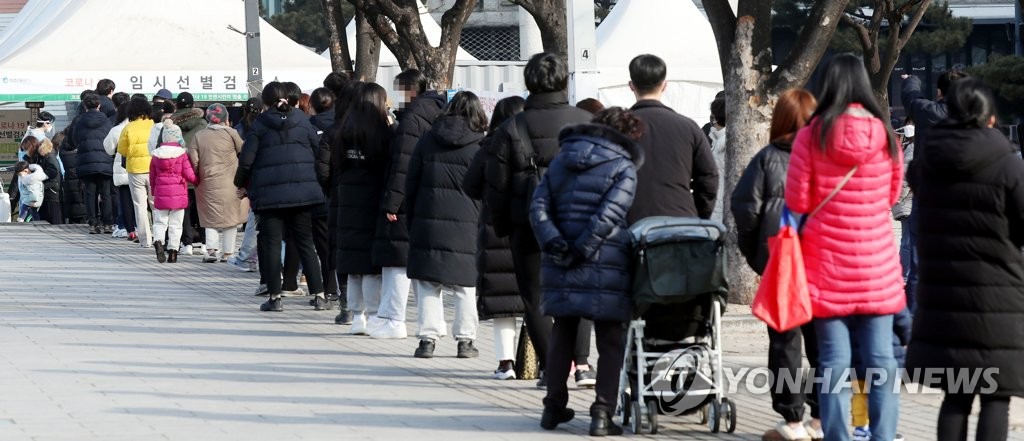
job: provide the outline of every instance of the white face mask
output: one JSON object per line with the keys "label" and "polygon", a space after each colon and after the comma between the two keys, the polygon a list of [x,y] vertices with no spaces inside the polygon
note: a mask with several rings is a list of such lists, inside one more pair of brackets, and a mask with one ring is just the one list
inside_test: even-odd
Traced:
{"label": "white face mask", "polygon": [[905,138],[913,138],[915,135],[915,126],[913,125],[907,125],[903,127],[903,134]]}

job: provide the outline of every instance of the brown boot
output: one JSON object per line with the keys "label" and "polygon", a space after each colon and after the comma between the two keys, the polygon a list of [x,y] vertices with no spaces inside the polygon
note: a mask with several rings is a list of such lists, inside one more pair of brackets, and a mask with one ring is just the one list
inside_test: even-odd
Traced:
{"label": "brown boot", "polygon": [[168,253],[167,262],[170,263],[177,263],[178,259],[178,250],[170,250],[166,252]]}

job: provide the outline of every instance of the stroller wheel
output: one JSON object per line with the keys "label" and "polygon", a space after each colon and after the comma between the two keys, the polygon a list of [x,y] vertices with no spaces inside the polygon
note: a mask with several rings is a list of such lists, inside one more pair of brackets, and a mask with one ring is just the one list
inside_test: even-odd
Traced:
{"label": "stroller wheel", "polygon": [[727,398],[723,398],[721,401],[721,414],[725,420],[727,433],[733,433],[736,428],[737,417],[736,412],[736,407],[735,403]]}
{"label": "stroller wheel", "polygon": [[627,427],[630,423],[631,413],[632,410],[629,393],[624,392],[620,395],[619,408],[622,418],[622,425]]}
{"label": "stroller wheel", "polygon": [[712,433],[720,433],[721,412],[722,406],[720,401],[716,398],[711,401],[707,406],[707,416],[708,422],[707,422],[709,429]]}
{"label": "stroller wheel", "polygon": [[658,421],[659,407],[658,400],[652,397],[647,399],[647,414],[646,414],[649,426],[647,432],[652,435],[657,434],[658,428]]}

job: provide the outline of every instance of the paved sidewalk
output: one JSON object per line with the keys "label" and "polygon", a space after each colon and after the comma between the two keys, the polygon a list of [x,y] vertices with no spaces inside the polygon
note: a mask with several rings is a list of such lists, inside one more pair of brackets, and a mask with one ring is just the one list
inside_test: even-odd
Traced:
{"label": "paved sidewalk", "polygon": [[[259,313],[257,306],[263,299],[251,296],[259,276],[236,271],[224,264],[202,264],[198,256],[181,256],[178,265],[158,264],[150,250],[104,236],[89,236],[81,226],[0,224],[0,332],[3,336],[0,364],[5,378],[0,382],[0,441],[43,440],[281,440],[415,439],[419,441],[460,439],[566,439],[586,436],[589,417],[585,415],[593,391],[573,391],[571,405],[581,417],[551,433],[538,429],[541,394],[531,381],[497,381],[487,378],[494,367],[491,323],[481,323],[478,339],[480,359],[456,360],[454,341],[440,341],[435,360],[412,359],[416,339],[380,341],[343,335],[347,327],[333,325],[334,311],[315,312],[306,304],[307,298],[287,299],[285,313]],[[712,435],[692,417],[661,418],[660,438],[755,440],[777,419],[768,396],[741,392],[733,396],[738,405],[739,424],[736,433]],[[730,367],[764,367],[767,342],[763,326],[742,307],[731,306],[725,320],[725,359]],[[933,439],[939,395],[903,395],[899,430],[911,441]],[[1016,401],[1010,438],[1024,441],[1024,408]],[[415,331],[415,306],[411,306],[410,330]]]}

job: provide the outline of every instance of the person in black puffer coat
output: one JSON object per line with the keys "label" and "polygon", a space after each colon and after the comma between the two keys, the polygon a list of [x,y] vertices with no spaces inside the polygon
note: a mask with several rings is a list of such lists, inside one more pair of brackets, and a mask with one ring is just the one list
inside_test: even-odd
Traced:
{"label": "person in black puffer coat", "polygon": [[478,325],[475,290],[477,275],[475,263],[477,248],[476,240],[480,203],[467,195],[464,186],[464,178],[472,160],[479,150],[488,122],[477,96],[470,92],[459,92],[453,98],[431,129],[419,142],[410,160],[406,186],[407,219],[410,235],[410,247],[407,271],[417,297],[420,344],[414,355],[418,358],[432,358],[437,339],[446,335],[442,291],[451,291],[455,297],[454,336],[458,342],[458,358],[476,357],[478,352],[473,345]]}
{"label": "person in black puffer coat", "polygon": [[114,219],[114,208],[110,197],[111,191],[114,157],[106,153],[103,142],[112,127],[110,120],[100,109],[100,100],[96,94],[87,94],[82,101],[87,111],[77,118],[73,134],[73,142],[77,149],[77,173],[84,185],[84,192],[87,215],[92,234],[112,234]]}
{"label": "person in black puffer coat", "polygon": [[[309,302],[316,310],[329,309],[333,307],[329,302],[338,294],[338,280],[335,273],[334,253],[329,226],[329,203],[325,201],[314,208],[313,219],[313,234],[315,247],[321,264],[321,271],[325,288],[325,297],[315,297]],[[315,113],[310,119],[311,124],[317,132],[318,145],[326,133],[335,125],[334,94],[326,88],[317,88],[310,96],[311,106]],[[321,187],[325,195],[331,193],[329,188],[322,179]],[[290,254],[297,256],[297,250],[292,250],[291,254],[286,250],[286,257]],[[327,175],[321,174],[321,179]]]}
{"label": "person in black puffer coat", "polygon": [[[741,176],[731,197],[731,211],[736,224],[738,246],[750,267],[759,275],[763,274],[768,258],[768,239],[777,234],[785,201],[785,187],[792,142],[798,130],[805,126],[816,108],[816,100],[810,92],[802,89],[792,89],[781,94],[774,109],[770,137],[772,141],[754,156]],[[776,378],[801,367],[804,347],[811,367],[818,368],[818,348],[814,325],[810,323],[799,328],[780,333],[769,327],[768,367]],[[771,388],[773,409],[784,419],[773,429],[785,439],[796,439],[808,437],[804,423],[805,404],[810,406],[812,421],[807,423],[814,428],[820,427],[820,415],[818,403],[819,384],[813,384],[813,393],[803,394],[804,387],[786,387],[784,381]]]}
{"label": "person in black puffer coat", "polygon": [[573,411],[567,408],[568,394],[566,383],[573,357],[580,318],[594,321],[599,355],[596,390],[597,397],[590,410],[592,436],[618,435],[623,431],[610,420],[615,409],[625,346],[625,323],[632,318],[631,276],[628,270],[631,260],[631,240],[626,219],[636,191],[636,169],[643,163],[643,152],[636,141],[642,135],[643,123],[628,111],[614,106],[595,115],[593,124],[581,124],[564,129],[559,138],[562,148],[551,164],[534,195],[530,213],[530,218],[538,243],[543,251],[542,278],[544,293],[542,307],[543,313],[554,318],[548,357],[548,383],[541,425],[547,431],[572,418]]}
{"label": "person in black puffer coat", "polygon": [[367,318],[376,317],[380,301],[381,269],[372,262],[371,253],[388,161],[388,148],[392,140],[393,132],[386,110],[387,91],[375,83],[367,83],[358,87],[355,103],[332,133],[333,143],[330,147],[330,181],[334,182],[332,205],[336,205],[336,270],[339,276],[347,275],[347,306],[352,313],[350,333],[358,335],[367,334]]}
{"label": "person in black puffer coat", "polygon": [[[507,238],[500,238],[494,232],[485,201],[481,209],[478,227],[478,249],[476,263],[478,277],[476,286],[478,315],[481,320],[493,319],[493,329],[498,367],[494,372],[494,379],[515,379],[516,344],[515,340],[517,319],[525,312],[525,306],[518,292],[511,249]],[[490,134],[481,143],[482,148],[475,156],[465,177],[464,186],[467,195],[477,200],[482,200],[485,187],[484,167],[488,158],[487,147],[493,139],[493,132],[505,121],[523,110],[526,101],[522,97],[513,96],[497,101],[489,127]]]}
{"label": "person in black puffer coat", "polygon": [[22,142],[20,147],[27,153],[25,159],[26,163],[39,165],[47,176],[44,185],[45,196],[42,205],[38,209],[40,219],[52,224],[63,224],[63,219],[61,207],[60,193],[62,178],[58,157],[51,141],[46,138],[40,139],[28,135]]}
{"label": "person in black puffer coat", "polygon": [[58,140],[59,150],[58,156],[65,169],[64,178],[62,184],[62,213],[69,224],[81,224],[87,222],[87,214],[84,199],[83,183],[80,179],[77,172],[77,150],[72,142],[67,137],[68,130],[67,129],[55,136],[54,140]]}
{"label": "person in black puffer coat", "polygon": [[[919,283],[917,289],[917,305],[907,357],[907,369],[927,369],[940,375],[924,375],[923,385],[943,389],[946,393],[938,418],[938,440],[966,440],[968,419],[976,395],[980,395],[981,408],[977,428],[978,440],[1007,440],[1010,396],[1024,397],[1024,288],[1024,258],[1020,252],[1024,242],[1024,163],[1017,157],[1006,137],[995,127],[996,102],[990,89],[977,79],[963,79],[953,84],[947,96],[949,117],[932,128],[923,148],[916,150],[910,181],[919,213]],[[978,378],[978,386],[969,390],[957,379]]]}
{"label": "person in black puffer coat", "polygon": [[387,178],[381,203],[381,212],[377,218],[377,227],[372,256],[374,264],[382,268],[382,280],[380,308],[378,312],[378,323],[370,334],[373,338],[404,338],[407,334],[405,323],[407,304],[411,281],[407,276],[407,266],[409,247],[409,234],[405,220],[407,208],[404,203],[409,161],[420,139],[431,130],[431,126],[441,113],[445,105],[445,98],[435,91],[427,91],[428,83],[426,76],[416,69],[409,69],[396,76],[395,80],[405,97],[405,109],[400,112],[394,139],[390,147],[390,162],[388,167]]}
{"label": "person in black puffer coat", "polygon": [[270,82],[264,87],[261,97],[268,110],[260,115],[247,133],[234,179],[235,186],[247,190],[252,207],[258,218],[258,238],[259,268],[268,288],[269,300],[260,306],[262,311],[282,311],[281,243],[287,229],[290,239],[296,242],[303,267],[307,270],[308,286],[311,294],[323,296],[323,283],[312,237],[312,207],[325,202],[314,163],[318,138],[306,115],[288,104],[286,88],[280,82]]}
{"label": "person in black puffer coat", "polygon": [[[569,125],[589,122],[593,116],[588,112],[568,105],[566,90],[568,78],[567,67],[560,57],[551,53],[542,53],[533,56],[525,68],[524,79],[530,94],[526,101],[525,111],[504,123],[493,135],[493,140],[488,147],[489,153],[485,173],[487,184],[485,199],[496,233],[500,237],[509,237],[515,263],[517,284],[527,310],[524,318],[531,341],[536,351],[542,376],[545,368],[552,322],[540,312],[541,297],[540,252],[529,221],[529,204],[536,181],[559,150],[558,136],[561,129]],[[520,134],[521,123],[533,147],[534,155],[528,155]],[[546,382],[543,376],[537,385],[543,388]],[[536,168],[531,166],[530,157],[535,157]]]}

